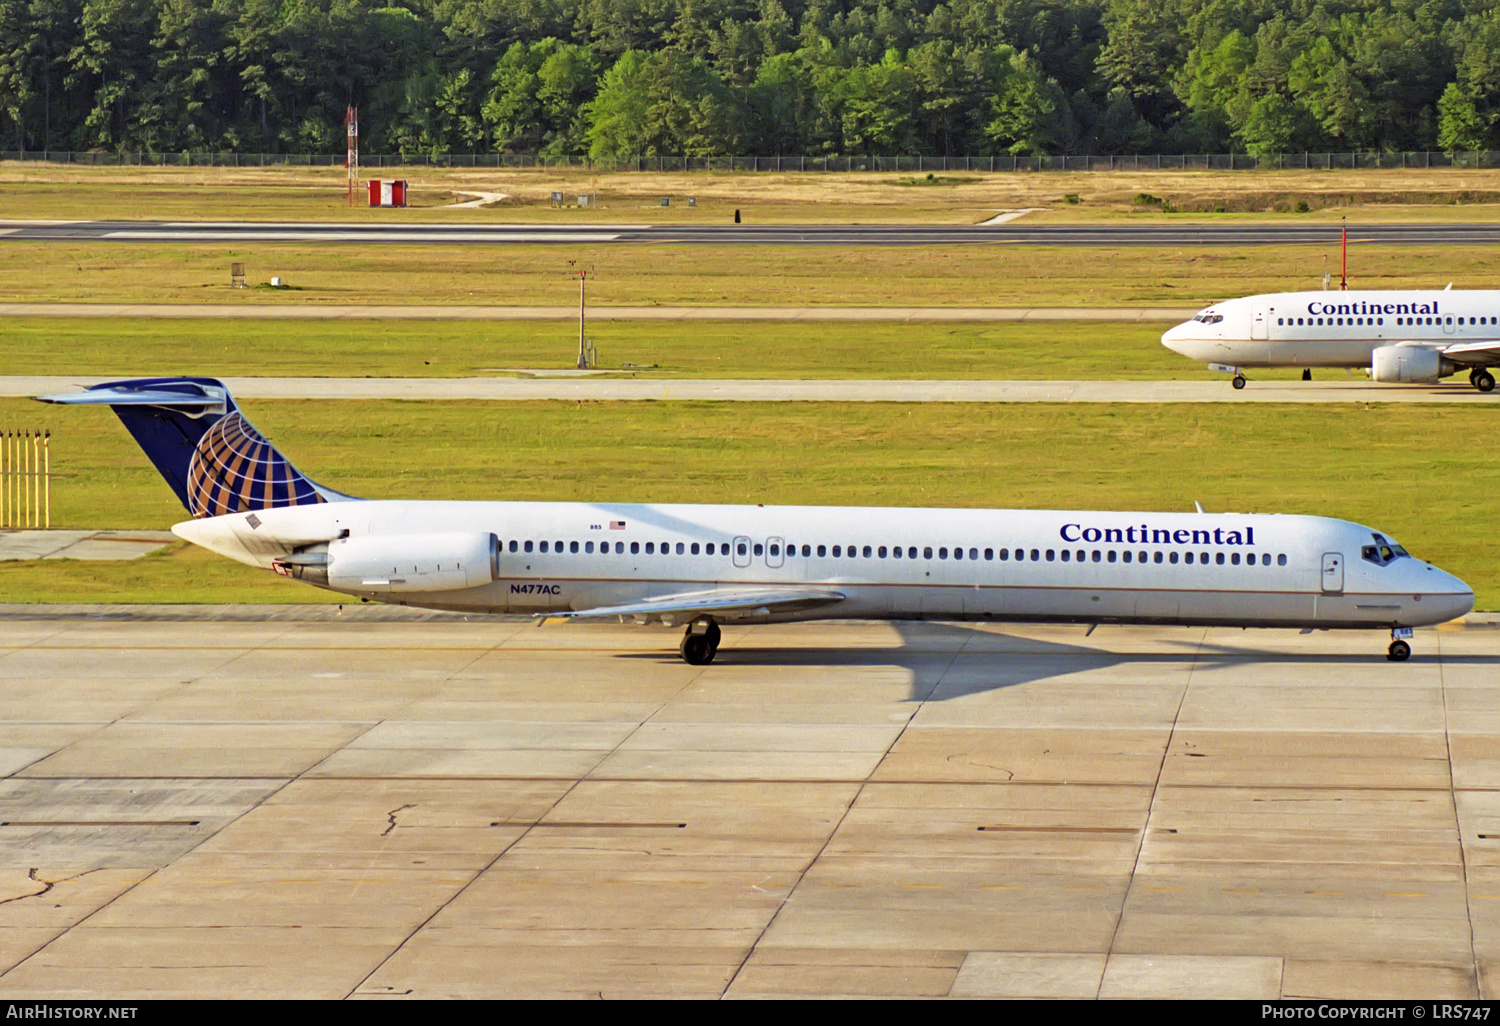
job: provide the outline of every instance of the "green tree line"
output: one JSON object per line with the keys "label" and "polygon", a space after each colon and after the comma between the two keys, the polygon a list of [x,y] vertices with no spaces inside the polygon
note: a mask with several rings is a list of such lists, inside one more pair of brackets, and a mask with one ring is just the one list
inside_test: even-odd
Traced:
{"label": "green tree line", "polygon": [[1500,0],[640,0],[413,0],[385,7],[366,0],[0,0],[0,149],[331,153],[343,150],[345,106],[359,106],[363,149],[386,153],[537,153],[596,157],[758,155],[1278,152],[1342,150],[1500,149]]}

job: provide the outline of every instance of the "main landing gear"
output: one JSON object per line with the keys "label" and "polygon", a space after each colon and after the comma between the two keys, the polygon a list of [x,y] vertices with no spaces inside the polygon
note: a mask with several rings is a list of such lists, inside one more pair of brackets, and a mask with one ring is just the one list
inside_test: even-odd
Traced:
{"label": "main landing gear", "polygon": [[1391,633],[1393,639],[1388,649],[1388,660],[1396,662],[1406,661],[1410,657],[1411,649],[1407,639],[1411,637],[1412,632],[1410,628],[1394,628]]}
{"label": "main landing gear", "polygon": [[689,624],[680,645],[680,657],[690,665],[708,665],[714,660],[721,637],[720,627],[712,619],[696,620]]}
{"label": "main landing gear", "polygon": [[1470,371],[1469,379],[1471,384],[1480,392],[1487,393],[1495,388],[1496,382],[1494,377],[1487,368],[1476,368]]}

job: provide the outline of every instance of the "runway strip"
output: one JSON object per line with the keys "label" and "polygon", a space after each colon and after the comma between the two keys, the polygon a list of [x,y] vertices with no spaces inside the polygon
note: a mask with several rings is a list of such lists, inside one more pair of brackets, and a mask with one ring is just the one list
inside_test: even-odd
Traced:
{"label": "runway strip", "polygon": [[[1486,396],[1461,383],[1433,385],[1386,385],[1357,380],[1326,382],[1252,382],[1238,392],[1227,381],[1058,381],[850,380],[838,381],[547,377],[429,378],[224,378],[224,382],[237,399],[568,401],[881,402],[1030,403],[1261,403],[1454,402],[1489,403],[1500,401],[1500,391]],[[80,376],[0,376],[0,397],[25,397],[69,392],[118,377]],[[563,371],[517,372],[555,375]]]}
{"label": "runway strip", "polygon": [[[781,321],[994,322],[1069,321],[1180,322],[1194,316],[1199,307],[1056,308],[1016,307],[927,307],[735,306],[594,306],[587,309],[590,321]],[[577,320],[577,306],[374,305],[253,304],[11,303],[0,303],[0,317],[215,319],[403,320],[408,319],[459,320]]]}
{"label": "runway strip", "polygon": [[[470,245],[475,244],[565,244],[644,243],[730,245],[942,245],[1009,244],[1079,246],[1281,245],[1338,241],[1339,225],[1268,221],[1190,224],[1141,218],[1126,222],[1072,225],[1001,224],[959,225],[902,224],[710,225],[417,224],[401,222],[395,212],[385,224],[197,222],[0,222],[5,241],[105,241],[191,243],[289,242]],[[1350,242],[1404,245],[1500,245],[1500,224],[1386,224],[1349,225]]]}

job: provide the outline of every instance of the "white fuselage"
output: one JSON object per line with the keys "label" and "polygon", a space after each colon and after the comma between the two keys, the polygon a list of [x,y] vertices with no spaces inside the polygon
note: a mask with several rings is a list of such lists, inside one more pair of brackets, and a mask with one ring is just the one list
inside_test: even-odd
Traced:
{"label": "white fuselage", "polygon": [[[1235,367],[1370,367],[1375,349],[1409,343],[1440,348],[1460,344],[1500,341],[1500,291],[1401,290],[1397,291],[1322,291],[1270,294],[1228,300],[1207,308],[1194,318],[1168,330],[1161,339],[1164,346],[1195,360]],[[1500,360],[1484,357],[1465,362],[1479,367]]]}
{"label": "white fuselage", "polygon": [[[730,617],[741,622],[827,618],[984,620],[1367,628],[1427,625],[1461,616],[1472,607],[1473,591],[1459,579],[1409,556],[1370,529],[1350,522],[1312,516],[999,510],[411,501],[350,501],[228,515],[178,524],[173,530],[190,541],[252,565],[283,570],[297,558],[329,559],[318,572],[346,582],[333,589],[366,599],[453,610],[534,614],[615,606],[664,596],[761,586],[827,585],[843,599],[815,609],[779,612],[750,610]],[[339,578],[340,547],[364,541],[367,556],[352,578]],[[490,544],[488,559],[465,556],[465,537]]]}

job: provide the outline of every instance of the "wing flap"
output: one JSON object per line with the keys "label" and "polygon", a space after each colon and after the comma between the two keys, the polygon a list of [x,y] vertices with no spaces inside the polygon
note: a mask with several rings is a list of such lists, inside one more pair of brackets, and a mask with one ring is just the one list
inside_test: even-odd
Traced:
{"label": "wing flap", "polygon": [[570,611],[553,611],[535,614],[540,618],[584,619],[632,617],[683,619],[694,615],[714,613],[728,618],[798,611],[841,602],[846,596],[840,591],[824,588],[738,588],[680,593],[640,602]]}

